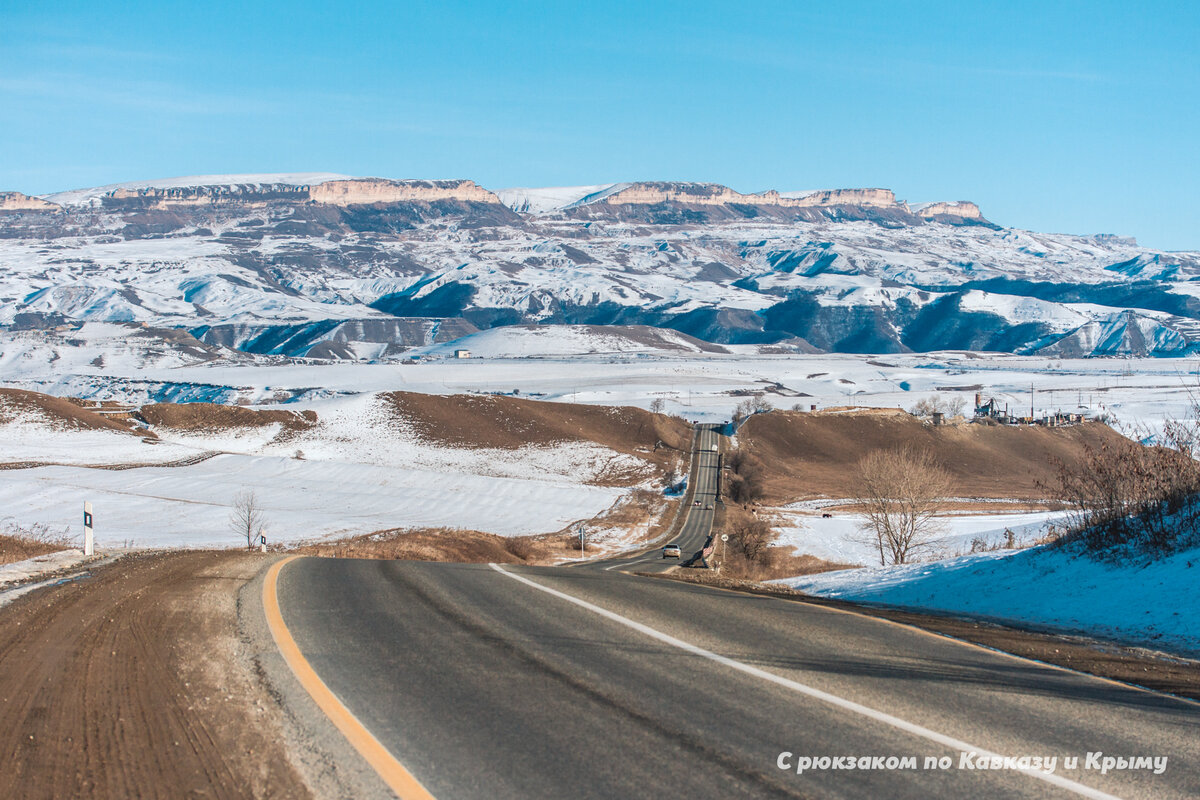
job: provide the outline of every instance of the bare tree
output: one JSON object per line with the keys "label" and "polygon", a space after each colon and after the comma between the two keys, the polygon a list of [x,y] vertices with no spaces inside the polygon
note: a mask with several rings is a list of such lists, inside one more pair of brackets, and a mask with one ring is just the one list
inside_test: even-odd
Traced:
{"label": "bare tree", "polygon": [[881,565],[904,563],[927,544],[938,529],[936,515],[951,487],[951,476],[936,463],[929,451],[902,449],[874,451],[859,463],[859,487],[866,519],[862,527],[872,545],[877,549]]}
{"label": "bare tree", "polygon": [[941,413],[948,418],[952,418],[962,415],[965,407],[965,399],[960,395],[955,394],[948,399],[934,395],[919,400],[909,412],[918,417],[929,417],[936,413]]}
{"label": "bare tree", "polygon": [[265,512],[253,490],[245,490],[235,495],[229,520],[230,529],[240,536],[245,534],[248,549],[253,549],[258,542],[262,540],[266,523]]}
{"label": "bare tree", "polygon": [[651,401],[649,405],[649,409],[652,413],[659,414],[663,413],[665,407],[665,403],[664,399],[660,397],[657,397]]}
{"label": "bare tree", "polygon": [[662,479],[664,487],[668,490],[674,489],[680,478],[676,464],[673,461],[664,468]]}
{"label": "bare tree", "polygon": [[769,545],[775,538],[775,532],[766,521],[755,518],[744,520],[732,526],[729,532],[730,540],[730,545],[743,554],[748,562],[765,563]]}

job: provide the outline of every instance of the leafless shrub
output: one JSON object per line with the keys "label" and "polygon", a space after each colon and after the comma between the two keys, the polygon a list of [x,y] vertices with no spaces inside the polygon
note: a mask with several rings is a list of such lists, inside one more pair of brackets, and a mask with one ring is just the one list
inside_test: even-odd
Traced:
{"label": "leafless shrub", "polygon": [[1065,501],[1073,512],[1062,542],[1079,542],[1092,554],[1110,553],[1127,545],[1151,555],[1168,553],[1200,538],[1200,460],[1200,410],[1194,406],[1189,419],[1167,421],[1151,447],[1129,439],[1086,448],[1084,457],[1076,466],[1057,461],[1057,486],[1049,488]]}
{"label": "leafless shrub", "polygon": [[533,543],[527,537],[513,537],[505,540],[505,548],[514,556],[522,560],[529,560],[535,553],[536,548]]}
{"label": "leafless shrub", "polygon": [[659,397],[653,399],[649,405],[649,409],[652,413],[661,414],[665,408],[665,402],[663,398]]}
{"label": "leafless shrub", "polygon": [[996,541],[990,541],[983,537],[975,537],[971,539],[969,553],[990,552],[1005,549],[1015,549],[1018,545],[1016,534],[1011,528],[1006,528],[1004,534],[1004,539]]}
{"label": "leafless shrub", "polygon": [[728,480],[727,496],[734,502],[744,504],[756,501],[763,496],[766,471],[762,462],[752,454],[741,449],[730,451],[724,462],[730,467],[731,474]]}
{"label": "leafless shrub", "polygon": [[858,470],[859,491],[866,520],[862,528],[870,544],[877,550],[881,565],[905,563],[927,545],[939,528],[936,516],[952,484],[950,475],[936,463],[928,451],[902,448],[872,452],[860,462]]}
{"label": "leafless shrub", "polygon": [[768,523],[763,520],[755,518],[741,519],[730,527],[728,544],[731,548],[740,553],[750,562],[765,563],[769,546],[776,536],[775,532]]}
{"label": "leafless shrub", "polygon": [[245,535],[248,549],[252,549],[262,540],[266,525],[266,518],[264,510],[253,490],[246,490],[235,495],[229,520],[230,529],[239,536]]}
{"label": "leafless shrub", "polygon": [[11,518],[0,521],[0,563],[10,563],[70,548],[72,541],[67,531],[53,528],[43,523],[35,523],[28,525],[22,525]]}

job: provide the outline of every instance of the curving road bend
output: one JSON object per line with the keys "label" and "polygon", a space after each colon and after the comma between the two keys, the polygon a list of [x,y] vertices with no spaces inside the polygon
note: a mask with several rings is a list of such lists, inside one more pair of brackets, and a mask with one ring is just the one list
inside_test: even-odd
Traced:
{"label": "curving road bend", "polygon": [[[302,558],[283,565],[275,585],[283,622],[314,673],[385,749],[434,796],[445,798],[813,797],[856,798],[1068,797],[1185,798],[1200,796],[1200,705],[1010,656],[874,618],[814,605],[626,575],[621,569],[664,569],[657,549],[577,568],[551,568]],[[701,506],[691,506],[678,538],[689,555],[711,531],[717,464],[714,429],[699,428],[692,481]],[[978,769],[981,756],[1056,757],[1055,770]],[[1164,769],[1089,769],[1088,753],[1103,768],[1103,758],[1166,758]],[[826,756],[882,769],[796,768]],[[315,738],[340,735],[330,726],[316,725]]]}

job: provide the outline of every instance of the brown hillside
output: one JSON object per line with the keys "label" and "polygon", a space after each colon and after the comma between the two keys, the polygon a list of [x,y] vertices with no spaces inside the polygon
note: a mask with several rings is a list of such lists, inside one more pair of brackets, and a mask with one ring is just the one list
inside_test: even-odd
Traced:
{"label": "brown hillside", "polygon": [[[401,419],[413,427],[421,438],[432,443],[460,447],[480,447],[516,449],[526,445],[546,445],[561,442],[590,441],[622,453],[633,454],[662,466],[690,449],[691,427],[682,420],[631,407],[612,407],[537,401],[505,396],[481,395],[456,395],[446,396],[394,392],[380,396]],[[657,441],[666,446],[655,450]]]}
{"label": "brown hillside", "polygon": [[[33,416],[54,427],[90,430],[110,430],[123,433],[132,433],[130,423],[124,420],[111,418],[80,406],[71,400],[25,390],[0,388],[0,424],[8,422],[18,416]],[[138,435],[147,435],[139,430]]]}
{"label": "brown hillside", "polygon": [[296,430],[311,427],[317,420],[316,412],[309,410],[298,412],[283,410],[255,410],[239,406],[231,406],[198,402],[178,404],[165,403],[143,406],[140,410],[141,417],[151,426],[183,431],[216,431],[243,428],[255,428],[277,423],[281,424],[285,430]]}
{"label": "brown hillside", "polygon": [[738,444],[761,459],[767,468],[766,493],[769,502],[784,502],[811,496],[853,497],[857,463],[872,450],[908,446],[930,450],[939,463],[955,477],[955,494],[965,497],[1040,499],[1048,494],[1037,483],[1053,485],[1056,474],[1052,457],[1070,464],[1082,458],[1085,446],[1124,438],[1099,422],[1060,428],[992,426],[969,424],[932,427],[909,415],[829,414],[773,412],[754,416],[738,432]]}

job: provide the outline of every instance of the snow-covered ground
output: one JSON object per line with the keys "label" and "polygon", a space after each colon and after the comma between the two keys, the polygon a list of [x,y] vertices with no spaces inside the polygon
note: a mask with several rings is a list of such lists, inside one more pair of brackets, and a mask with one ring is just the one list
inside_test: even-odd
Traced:
{"label": "snow-covered ground", "polygon": [[1200,621],[1195,612],[1195,598],[1200,575],[1200,549],[1191,549],[1158,561],[1147,563],[1097,561],[1064,548],[1043,546],[1025,550],[985,552],[936,562],[832,572],[778,581],[801,591],[825,597],[974,615],[1108,637],[1200,657]]}
{"label": "snow-covered ground", "polygon": [[[1032,405],[1037,412],[1087,410],[1129,423],[1157,424],[1164,416],[1185,414],[1200,389],[1200,359],[1062,359],[954,352],[880,356],[852,355],[763,355],[750,346],[726,346],[730,353],[668,352],[574,326],[493,330],[453,343],[434,345],[404,354],[424,357],[420,363],[309,363],[249,356],[239,362],[190,358],[119,326],[93,323],[50,342],[41,334],[0,331],[0,384],[58,395],[132,402],[207,400],[256,404],[288,401],[291,407],[304,407],[323,398],[400,389],[433,394],[511,392],[546,400],[645,407],[660,398],[668,412],[704,422],[727,419],[746,391],[760,392],[777,407],[881,406],[909,408],[925,396],[964,400],[969,409],[977,391],[1025,414]],[[451,352],[461,345],[476,357],[455,360]]]}
{"label": "snow-covered ground", "polygon": [[[93,502],[100,544],[183,547],[237,544],[228,524],[233,498],[243,489],[253,489],[267,509],[271,541],[296,541],[365,533],[386,528],[459,527],[506,535],[549,533],[598,514],[615,504],[628,490],[587,485],[610,470],[653,477],[648,465],[636,458],[583,442],[507,450],[447,447],[420,440],[373,395],[330,398],[314,404],[321,419],[315,427],[281,436],[279,424],[208,432],[161,429],[157,445],[117,432],[61,429],[42,421],[19,419],[0,426],[0,454],[4,461],[48,461],[61,465],[0,472],[0,508],[15,525],[43,524],[81,539],[81,503]],[[223,454],[189,466],[110,470],[85,468],[89,464],[154,464],[215,451]]]}
{"label": "snow-covered ground", "polygon": [[82,550],[67,549],[19,561],[0,565],[0,587],[23,582],[44,574],[68,569],[79,565],[91,559],[83,554]]}
{"label": "snow-covered ground", "polygon": [[[1032,398],[1037,411],[1086,409],[1131,424],[1158,425],[1164,416],[1186,414],[1200,381],[1200,361],[1179,359],[1056,359],[956,352],[883,356],[831,355],[764,355],[749,347],[729,347],[731,354],[669,353],[651,349],[617,352],[629,342],[577,327],[548,328],[522,338],[513,330],[490,331],[472,338],[474,358],[448,358],[453,345],[438,345],[414,352],[425,357],[419,364],[314,363],[248,356],[240,360],[194,358],[120,325],[90,323],[58,340],[20,332],[0,332],[0,384],[58,395],[131,402],[204,400],[318,412],[322,425],[280,442],[277,427],[200,434],[160,433],[164,441],[154,446],[120,434],[77,432],[66,438],[17,421],[0,429],[0,461],[46,461],[64,464],[160,463],[214,450],[279,464],[274,481],[358,480],[356,468],[410,472],[415,483],[433,476],[473,480],[448,508],[417,508],[410,493],[395,491],[387,514],[372,498],[340,497],[335,513],[316,508],[303,526],[281,525],[279,535],[298,538],[405,525],[463,525],[499,533],[544,533],[608,507],[620,493],[586,486],[615,458],[611,451],[584,445],[511,451],[463,450],[424,445],[406,431],[380,423],[372,411],[373,394],[396,389],[434,394],[512,392],[545,400],[644,407],[662,399],[666,412],[701,421],[726,420],[747,391],[760,392],[777,407],[883,406],[908,408],[924,397],[962,398],[969,409],[976,391],[1025,412]],[[4,512],[28,523],[51,511],[74,525],[85,491],[110,491],[109,478],[136,487],[154,472],[128,471],[97,477],[91,471],[63,467],[41,471],[36,485],[46,491],[50,474],[62,484],[55,501],[65,503],[68,514],[12,490]],[[809,530],[788,532],[787,538],[826,558],[871,563],[848,543],[852,522],[840,516],[830,520],[802,517]],[[953,553],[968,549],[972,538],[1041,523],[1034,518],[959,520],[946,549]],[[121,538],[149,543],[181,540],[177,532],[159,533],[152,513],[132,512]],[[224,482],[153,502],[229,504],[232,493]],[[472,492],[490,493],[498,487],[528,501],[522,513],[494,511]],[[188,540],[222,542],[224,513],[208,513],[204,536]],[[194,482],[220,479],[208,462],[180,469]],[[368,509],[354,525],[339,519],[360,506]],[[36,473],[11,473],[5,480],[23,480]],[[407,478],[393,477],[393,486],[412,486]],[[564,504],[577,500],[581,506],[570,512]],[[291,459],[299,449],[306,461]]]}
{"label": "snow-covered ground", "polygon": [[33,469],[0,471],[0,506],[19,523],[36,521],[79,536],[83,501],[93,502],[98,546],[193,547],[245,545],[228,527],[232,503],[239,491],[253,490],[264,507],[269,542],[292,542],[364,533],[388,528],[461,527],[504,535],[551,532],[600,513],[618,500],[624,490],[581,485],[577,482],[504,478],[403,467],[230,454],[186,467],[148,467],[117,471],[54,466]]}
{"label": "snow-covered ground", "polygon": [[[868,565],[879,564],[878,553],[870,543],[869,536],[862,531],[862,515],[837,513],[832,518],[792,513],[782,509],[773,512],[782,524],[776,528],[781,533],[774,545],[794,548],[797,554],[807,554],[838,563]],[[952,556],[970,552],[973,540],[980,540],[991,547],[1005,542],[1009,530],[1018,544],[1030,544],[1045,533],[1048,526],[1064,516],[1060,512],[1032,512],[1000,514],[970,514],[947,516],[940,520],[940,529],[920,552],[920,557],[924,559]]]}

